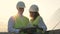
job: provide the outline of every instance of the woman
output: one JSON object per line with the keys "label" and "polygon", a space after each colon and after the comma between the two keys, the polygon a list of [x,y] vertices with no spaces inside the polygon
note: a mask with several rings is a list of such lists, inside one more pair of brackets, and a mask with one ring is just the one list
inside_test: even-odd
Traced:
{"label": "woman", "polygon": [[[29,10],[30,16],[31,17],[30,22],[33,27],[37,27],[36,28],[33,34],[40,34],[41,32],[41,34],[47,30],[47,28],[43,21],[42,17],[40,16],[38,12],[39,10],[38,6],[36,5],[32,5]],[[32,30],[32,32],[33,32],[33,31]],[[36,33],[37,32],[39,33]]]}

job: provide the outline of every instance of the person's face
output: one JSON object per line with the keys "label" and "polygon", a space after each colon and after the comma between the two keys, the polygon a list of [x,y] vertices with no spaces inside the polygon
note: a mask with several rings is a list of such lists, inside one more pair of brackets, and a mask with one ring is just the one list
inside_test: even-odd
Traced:
{"label": "person's face", "polygon": [[31,12],[30,10],[30,17],[34,17],[35,16],[35,12]]}
{"label": "person's face", "polygon": [[24,11],[24,8],[17,8],[19,14],[22,15]]}

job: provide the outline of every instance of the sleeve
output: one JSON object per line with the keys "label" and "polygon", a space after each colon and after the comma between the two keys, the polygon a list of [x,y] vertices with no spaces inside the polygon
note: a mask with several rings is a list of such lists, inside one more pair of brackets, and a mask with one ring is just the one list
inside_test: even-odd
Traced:
{"label": "sleeve", "polygon": [[47,28],[44,22],[43,21],[42,17],[39,21],[38,27],[41,28],[43,28],[43,31],[46,31],[47,29]]}
{"label": "sleeve", "polygon": [[14,32],[18,33],[20,29],[15,29],[13,28],[14,22],[13,18],[11,17],[8,22],[8,32]]}

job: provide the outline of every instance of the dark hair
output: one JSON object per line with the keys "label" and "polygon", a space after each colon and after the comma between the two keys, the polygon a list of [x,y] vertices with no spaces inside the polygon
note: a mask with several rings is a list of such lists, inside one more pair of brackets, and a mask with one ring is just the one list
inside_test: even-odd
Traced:
{"label": "dark hair", "polygon": [[35,13],[34,20],[39,16],[40,16],[38,12],[33,12]]}

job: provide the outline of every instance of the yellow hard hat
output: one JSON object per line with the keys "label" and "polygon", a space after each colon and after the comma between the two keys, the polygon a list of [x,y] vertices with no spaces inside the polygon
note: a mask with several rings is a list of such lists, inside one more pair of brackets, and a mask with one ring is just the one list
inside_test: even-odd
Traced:
{"label": "yellow hard hat", "polygon": [[16,6],[18,8],[25,8],[25,6],[24,2],[20,1],[19,1]]}
{"label": "yellow hard hat", "polygon": [[37,5],[32,5],[29,10],[31,12],[38,12],[38,10],[39,10]]}

